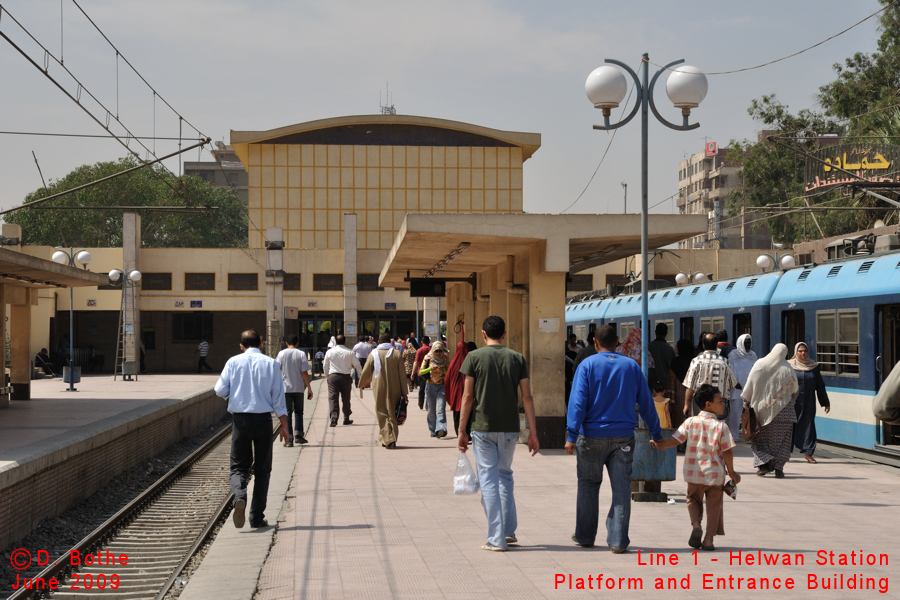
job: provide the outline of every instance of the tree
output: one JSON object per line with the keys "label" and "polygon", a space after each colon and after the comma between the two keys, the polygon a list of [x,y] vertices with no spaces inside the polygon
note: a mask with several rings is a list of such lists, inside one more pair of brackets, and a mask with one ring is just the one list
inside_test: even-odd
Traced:
{"label": "tree", "polygon": [[[174,177],[160,165],[153,165],[48,202],[43,205],[91,207],[85,210],[44,210],[39,207],[25,208],[5,216],[6,222],[22,225],[23,244],[35,245],[95,247],[120,247],[122,243],[122,210],[95,210],[106,206],[175,206],[218,207],[207,215],[136,210],[142,217],[142,245],[146,247],[247,247],[247,205],[235,196],[231,190],[216,188],[196,177]],[[80,167],[59,180],[51,182],[49,186],[28,194],[24,204],[106,177],[137,165],[133,156],[114,162],[103,162]]]}

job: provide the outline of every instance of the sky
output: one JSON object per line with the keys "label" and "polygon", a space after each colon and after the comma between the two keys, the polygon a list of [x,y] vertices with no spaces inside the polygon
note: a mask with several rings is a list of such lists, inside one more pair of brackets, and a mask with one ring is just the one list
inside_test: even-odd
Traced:
{"label": "sky", "polygon": [[[613,134],[592,129],[603,117],[584,96],[585,77],[608,57],[638,67],[644,51],[658,65],[680,59],[709,73],[751,67],[786,56],[828,38],[881,8],[877,0],[838,2],[831,0],[758,0],[754,2],[567,0],[553,3],[530,0],[396,0],[377,2],[358,0],[152,0],[78,0],[79,4],[150,86],[137,77],[70,0],[4,0],[0,30],[43,67],[44,51],[8,17],[14,17],[83,84],[80,101],[105,123],[105,111],[88,98],[89,91],[135,136],[179,137],[179,115],[213,140],[229,141],[230,130],[264,130],[330,117],[379,113],[387,88],[398,113],[460,121],[494,129],[540,133],[543,145],[524,166],[524,209],[531,213],[560,213],[581,196],[568,213],[623,213],[623,182],[628,184],[628,213],[638,212],[640,199],[640,116]],[[818,88],[834,79],[833,65],[856,53],[876,50],[877,17],[812,50],[770,66],[734,74],[709,75],[709,94],[690,119],[702,126],[689,132],[672,131],[649,117],[649,203],[654,213],[673,213],[679,162],[713,140],[724,148],[731,139],[754,139],[761,126],[746,113],[752,100],[773,93],[793,111],[815,107]],[[0,38],[0,131],[102,134],[106,131],[4,39]],[[21,204],[26,194],[42,187],[33,152],[48,183],[84,164],[121,159],[127,151],[114,140],[0,134],[0,210]],[[653,96],[660,111],[669,121],[680,122],[680,113],[666,98],[663,74]],[[72,96],[78,96],[78,84],[50,58],[49,71]],[[177,150],[178,141],[143,142],[159,156]],[[183,154],[185,161],[212,160],[208,152],[195,150]],[[183,123],[182,136],[197,138],[196,132]],[[177,173],[178,158],[165,164]],[[134,139],[128,145],[147,155]]]}

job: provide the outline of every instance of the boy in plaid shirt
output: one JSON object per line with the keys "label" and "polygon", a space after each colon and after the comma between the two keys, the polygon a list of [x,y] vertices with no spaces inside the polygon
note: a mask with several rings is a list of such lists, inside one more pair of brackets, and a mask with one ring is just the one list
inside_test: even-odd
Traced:
{"label": "boy in plaid shirt", "polygon": [[[702,384],[692,398],[701,410],[698,416],[689,418],[683,423],[672,437],[662,442],[650,441],[656,449],[663,450],[687,441],[687,448],[683,466],[683,473],[687,486],[687,505],[693,529],[689,541],[691,547],[710,551],[715,550],[713,539],[715,535],[724,535],[723,505],[725,477],[725,469],[736,484],[742,479],[734,470],[732,448],[736,445],[727,424],[715,418],[725,412],[725,405],[719,390],[712,385]],[[701,527],[704,495],[706,499],[707,525],[705,538]]]}

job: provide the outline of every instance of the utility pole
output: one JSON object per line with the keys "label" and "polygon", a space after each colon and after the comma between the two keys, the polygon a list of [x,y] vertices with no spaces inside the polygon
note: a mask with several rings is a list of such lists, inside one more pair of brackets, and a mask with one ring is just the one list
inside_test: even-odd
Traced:
{"label": "utility pole", "polygon": [[627,215],[627,183],[625,182],[621,182],[621,184],[624,190],[624,202],[623,213]]}

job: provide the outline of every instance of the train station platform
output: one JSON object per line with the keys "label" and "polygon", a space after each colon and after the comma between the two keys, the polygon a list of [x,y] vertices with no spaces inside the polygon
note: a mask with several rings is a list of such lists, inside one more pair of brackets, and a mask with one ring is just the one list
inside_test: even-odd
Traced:
{"label": "train station platform", "polygon": [[0,548],[28,534],[45,517],[57,515],[89,496],[127,468],[161,452],[178,441],[219,420],[225,413],[225,402],[213,395],[216,375],[147,375],[140,376],[138,381],[115,381],[108,375],[84,376],[74,392],[65,391],[69,386],[59,378],[32,381],[30,401],[11,401],[9,407],[0,413]]}
{"label": "train station platform", "polygon": [[[369,391],[361,401],[354,389],[352,426],[327,427],[327,386],[319,386],[314,414],[307,414],[309,445],[297,449],[276,444],[267,515],[272,526],[257,530],[225,524],[203,563],[191,577],[181,599],[255,600],[388,598],[584,598],[596,595],[619,598],[752,598],[765,589],[768,597],[805,598],[892,597],[900,584],[889,562],[900,560],[900,544],[892,524],[900,506],[900,470],[822,451],[817,465],[808,464],[798,456],[786,465],[784,479],[756,477],[748,444],[741,442],[736,450],[736,465],[743,478],[736,500],[725,498],[725,536],[716,537],[717,552],[694,552],[687,544],[690,533],[679,454],[678,480],[662,484],[675,504],[632,503],[629,553],[614,556],[603,543],[588,549],[573,545],[577,483],[575,458],[560,450],[542,451],[532,458],[520,444],[513,463],[518,517],[518,544],[505,553],[485,552],[486,522],[479,495],[457,496],[451,490],[458,452],[453,434],[443,439],[430,438],[423,413],[412,400],[408,422],[401,427],[397,451],[384,450],[378,442],[374,403]],[[601,522],[598,542],[605,540],[604,519],[610,500],[609,485],[601,487]]]}

